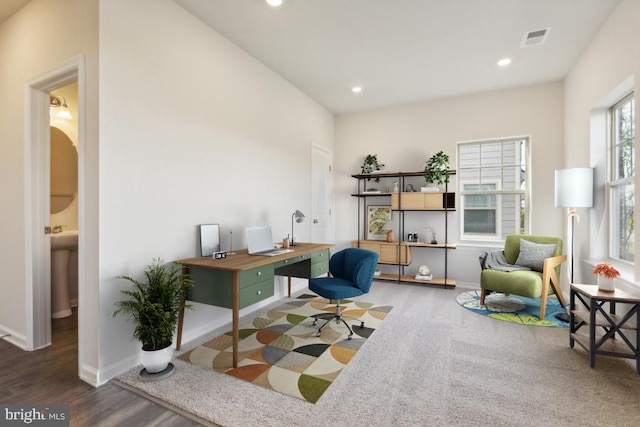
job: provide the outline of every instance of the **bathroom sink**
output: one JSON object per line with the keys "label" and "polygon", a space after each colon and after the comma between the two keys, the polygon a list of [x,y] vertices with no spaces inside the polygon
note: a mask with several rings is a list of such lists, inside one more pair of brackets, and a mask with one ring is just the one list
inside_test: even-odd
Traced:
{"label": "bathroom sink", "polygon": [[78,237],[78,230],[71,230],[57,233],[51,235],[51,318],[61,318],[70,316],[72,313],[70,302],[70,280],[69,269],[71,252],[73,252],[77,259]]}
{"label": "bathroom sink", "polygon": [[51,251],[60,250],[76,249],[78,245],[78,230],[70,230],[54,234],[51,234]]}

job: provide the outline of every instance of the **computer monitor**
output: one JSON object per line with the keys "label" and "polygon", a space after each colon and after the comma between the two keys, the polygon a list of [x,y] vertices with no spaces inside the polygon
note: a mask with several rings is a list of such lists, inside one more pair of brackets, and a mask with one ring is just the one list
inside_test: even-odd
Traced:
{"label": "computer monitor", "polygon": [[200,256],[212,256],[214,252],[220,252],[220,237],[219,224],[200,224],[199,227],[200,249]]}

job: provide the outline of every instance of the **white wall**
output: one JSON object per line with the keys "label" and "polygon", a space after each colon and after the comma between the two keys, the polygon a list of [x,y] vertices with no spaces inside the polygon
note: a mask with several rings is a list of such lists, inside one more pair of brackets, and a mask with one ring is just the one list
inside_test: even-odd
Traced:
{"label": "white wall", "polygon": [[[85,249],[87,254],[85,286],[88,304],[83,308],[90,312],[97,313],[97,216],[97,124],[98,0],[33,0],[0,26],[0,91],[4,99],[0,106],[0,128],[3,132],[0,147],[0,219],[0,267],[3,272],[0,303],[0,332],[12,334],[18,344],[24,344],[30,320],[26,318],[26,284],[31,266],[27,243],[29,234],[42,231],[26,229],[28,210],[27,185],[31,175],[25,142],[26,99],[25,82],[56,68],[79,55],[83,55],[86,68],[86,85],[82,88],[86,95],[85,137],[88,143],[83,154],[87,160],[84,178],[89,196],[82,203],[81,209],[94,220],[86,228],[89,244]],[[94,368],[98,367],[97,320],[83,325],[85,337],[83,362]]]}
{"label": "white wall", "polygon": [[[420,171],[430,156],[441,150],[450,155],[452,168],[456,168],[456,143],[462,141],[527,135],[531,137],[532,171],[532,187],[531,234],[563,235],[563,211],[554,207],[554,170],[563,166],[563,82],[556,82],[527,87],[405,105],[392,108],[338,116],[336,120],[336,147],[335,164],[336,186],[336,246],[348,246],[357,235],[357,200],[349,195],[356,191],[357,182],[350,174],[359,173],[363,158],[368,154],[378,154],[378,159],[386,165],[384,171]],[[454,251],[450,251],[449,274],[461,284],[471,286],[479,285],[479,268],[478,256],[487,248],[470,246],[460,246]],[[427,264],[436,274],[440,274],[444,254],[431,251],[413,250],[413,270],[421,264]],[[458,215],[451,213],[449,231],[455,243],[458,229]]]}
{"label": "white wall", "polygon": [[[246,247],[243,230],[248,225],[271,224],[275,240],[290,232],[291,213],[298,209],[309,213],[310,165],[311,142],[334,150],[334,116],[281,78],[169,0],[112,0],[100,2],[100,260],[101,378],[105,379],[137,362],[139,345],[130,339],[132,328],[124,319],[110,317],[120,292],[127,284],[114,278],[118,275],[140,275],[144,267],[156,256],[169,261],[196,255],[196,224],[214,222],[221,223],[222,249],[229,249],[229,230],[233,230],[233,248]],[[186,312],[185,336],[187,340],[213,327],[230,321],[230,310],[198,305],[194,312]],[[310,237],[310,221],[296,225],[296,235],[302,242]],[[284,284],[279,280],[278,296],[282,295]],[[307,285],[300,280],[298,287]]]}
{"label": "white wall", "polygon": [[[635,89],[637,108],[638,81],[640,74],[640,2],[633,0],[622,0],[567,77],[565,85],[565,131],[566,135],[565,152],[565,167],[595,167],[594,209],[580,209],[579,213],[583,219],[576,227],[576,281],[584,283],[595,283],[591,274],[592,264],[585,261],[592,259],[597,262],[603,261],[606,256],[607,234],[607,222],[605,208],[605,173],[606,161],[604,145],[607,139],[606,128],[598,123],[598,118],[603,118],[608,107],[631,89]],[[640,279],[640,268],[623,270],[626,279],[632,281]],[[640,121],[636,113],[636,144]],[[640,183],[640,174],[636,173],[636,188]],[[636,226],[636,241],[640,241],[639,231]],[[638,212],[636,208],[636,223],[638,223]],[[636,170],[639,163],[636,156]]]}

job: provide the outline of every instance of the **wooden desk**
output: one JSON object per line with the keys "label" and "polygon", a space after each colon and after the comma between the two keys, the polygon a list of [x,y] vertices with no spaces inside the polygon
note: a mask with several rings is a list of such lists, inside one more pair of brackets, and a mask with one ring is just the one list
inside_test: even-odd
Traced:
{"label": "wooden desk", "polygon": [[[626,292],[617,289],[613,292],[599,291],[597,285],[571,284],[570,289],[570,347],[577,343],[589,353],[591,368],[595,366],[596,354],[634,359],[636,363],[636,372],[640,374],[640,295]],[[629,311],[623,315],[616,314],[616,303],[629,304]],[[577,307],[576,301],[577,299],[589,311],[581,310]],[[583,334],[578,332],[582,326],[588,327],[588,334]],[[601,327],[605,333],[601,336],[596,334],[596,327]],[[635,334],[635,345],[626,335],[630,333]],[[609,304],[608,311],[605,306],[605,302]]]}
{"label": "wooden desk", "polygon": [[[239,310],[273,295],[274,275],[288,276],[288,296],[291,296],[291,277],[312,278],[328,273],[329,249],[335,245],[328,244],[298,243],[290,248],[295,251],[271,257],[248,255],[247,250],[241,250],[226,258],[217,260],[210,257],[199,257],[180,260],[174,262],[182,265],[182,274],[191,274],[194,281],[194,287],[188,299],[192,301],[229,308],[232,310],[233,343],[233,368],[238,366]],[[180,311],[178,322],[177,351],[181,348],[182,331],[185,309]]]}

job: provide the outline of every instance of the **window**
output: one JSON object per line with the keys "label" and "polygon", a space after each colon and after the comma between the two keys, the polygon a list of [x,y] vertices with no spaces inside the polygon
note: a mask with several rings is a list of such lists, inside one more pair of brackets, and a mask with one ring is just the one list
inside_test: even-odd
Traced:
{"label": "window", "polygon": [[634,103],[633,94],[629,94],[610,109],[611,136],[611,157],[608,187],[609,195],[609,207],[610,221],[609,225],[610,249],[610,257],[630,263],[634,263],[634,174]]}
{"label": "window", "polygon": [[497,140],[458,143],[458,191],[460,195],[461,240],[490,241],[502,241],[507,234],[522,234],[528,231],[528,166],[528,138],[512,138]]}
{"label": "window", "polygon": [[[495,235],[497,231],[496,226],[496,220],[497,216],[496,207],[496,196],[489,194],[468,194],[464,199],[465,212],[464,219],[464,230],[469,233],[484,234],[488,234]],[[471,184],[463,183],[464,191],[469,193],[496,190],[496,184]]]}

